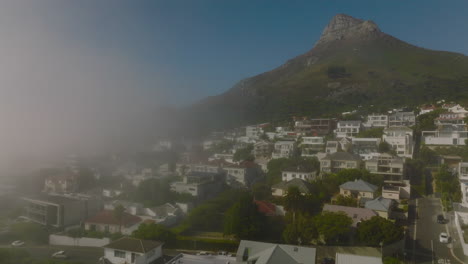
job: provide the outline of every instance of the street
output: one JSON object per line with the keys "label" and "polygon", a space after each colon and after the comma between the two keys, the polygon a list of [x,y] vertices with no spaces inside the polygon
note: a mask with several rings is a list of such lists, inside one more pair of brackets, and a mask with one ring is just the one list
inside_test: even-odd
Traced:
{"label": "street", "polygon": [[[416,200],[416,216],[415,225],[411,227],[410,234],[410,238],[414,238],[416,232],[416,240],[412,240],[412,245],[409,247],[411,252],[408,255],[411,260],[415,263],[447,264],[460,263],[468,263],[468,258],[458,252],[457,243],[458,236],[454,234],[451,225],[453,225],[453,221],[451,216],[443,213],[441,204],[439,199],[427,197],[425,198],[420,198]],[[450,243],[446,244],[439,242],[439,236],[442,231],[448,233],[451,238]],[[437,223],[437,215],[443,214],[448,221],[444,224]]]}
{"label": "street", "polygon": [[[36,259],[52,259],[51,256],[54,253],[61,250],[65,250],[69,261],[85,264],[93,264],[97,263],[98,259],[103,256],[103,249],[98,247],[85,247],[63,246],[53,246],[49,245],[33,246],[27,246],[19,247],[19,249],[23,249],[27,251],[30,255],[32,257]],[[2,245],[1,248],[13,248],[9,245]]]}

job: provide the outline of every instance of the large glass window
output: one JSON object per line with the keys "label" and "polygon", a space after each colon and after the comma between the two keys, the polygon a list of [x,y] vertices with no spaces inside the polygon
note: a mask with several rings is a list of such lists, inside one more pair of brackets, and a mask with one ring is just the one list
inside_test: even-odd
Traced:
{"label": "large glass window", "polygon": [[115,250],[114,253],[114,257],[121,258],[125,258],[125,253],[126,252],[122,251]]}

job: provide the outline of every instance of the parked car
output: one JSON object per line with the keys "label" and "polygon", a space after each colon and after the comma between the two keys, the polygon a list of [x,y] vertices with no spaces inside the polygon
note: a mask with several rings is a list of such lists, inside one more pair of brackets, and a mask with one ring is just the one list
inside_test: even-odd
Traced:
{"label": "parked car", "polygon": [[11,245],[15,247],[20,247],[25,245],[25,242],[21,241],[22,240],[18,240],[11,243]]}
{"label": "parked car", "polygon": [[443,232],[441,234],[440,232],[439,239],[440,243],[449,243],[449,240],[450,238],[447,233]]}
{"label": "parked car", "polygon": [[446,223],[445,222],[444,216],[441,214],[440,213],[437,217],[437,223],[442,224]]}
{"label": "parked car", "polygon": [[56,252],[52,254],[52,258],[62,259],[66,259],[68,257],[65,252],[66,251],[59,251],[57,252]]}
{"label": "parked car", "polygon": [[220,256],[227,256],[228,253],[225,251],[219,251],[218,254]]}

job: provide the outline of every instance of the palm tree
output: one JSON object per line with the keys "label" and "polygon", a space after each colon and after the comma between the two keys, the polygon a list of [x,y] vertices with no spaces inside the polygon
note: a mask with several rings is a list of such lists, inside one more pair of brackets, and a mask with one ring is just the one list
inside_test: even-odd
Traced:
{"label": "palm tree", "polygon": [[284,200],[285,202],[285,208],[287,211],[291,211],[293,214],[293,222],[295,222],[295,216],[296,212],[302,210],[303,208],[303,200],[304,198],[301,193],[298,187],[294,186],[290,186],[292,187],[289,187]]}
{"label": "palm tree", "polygon": [[121,233],[121,228],[125,212],[125,208],[120,204],[119,204],[114,208],[113,213],[114,217],[118,220],[119,224],[119,233]]}

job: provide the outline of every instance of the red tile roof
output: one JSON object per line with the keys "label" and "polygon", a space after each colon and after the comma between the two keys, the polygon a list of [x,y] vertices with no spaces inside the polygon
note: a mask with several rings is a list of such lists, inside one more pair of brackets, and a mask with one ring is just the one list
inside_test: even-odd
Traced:
{"label": "red tile roof", "polygon": [[[103,210],[94,216],[85,221],[87,223],[102,224],[115,225],[119,225],[119,220],[114,216],[114,212],[110,210]],[[124,212],[122,222],[122,226],[128,227],[136,224],[142,221],[140,217],[129,214]]]}
{"label": "red tile roof", "polygon": [[276,214],[276,208],[274,204],[264,201],[254,200],[254,202],[257,206],[257,208],[259,212],[264,214],[267,216],[275,216]]}

